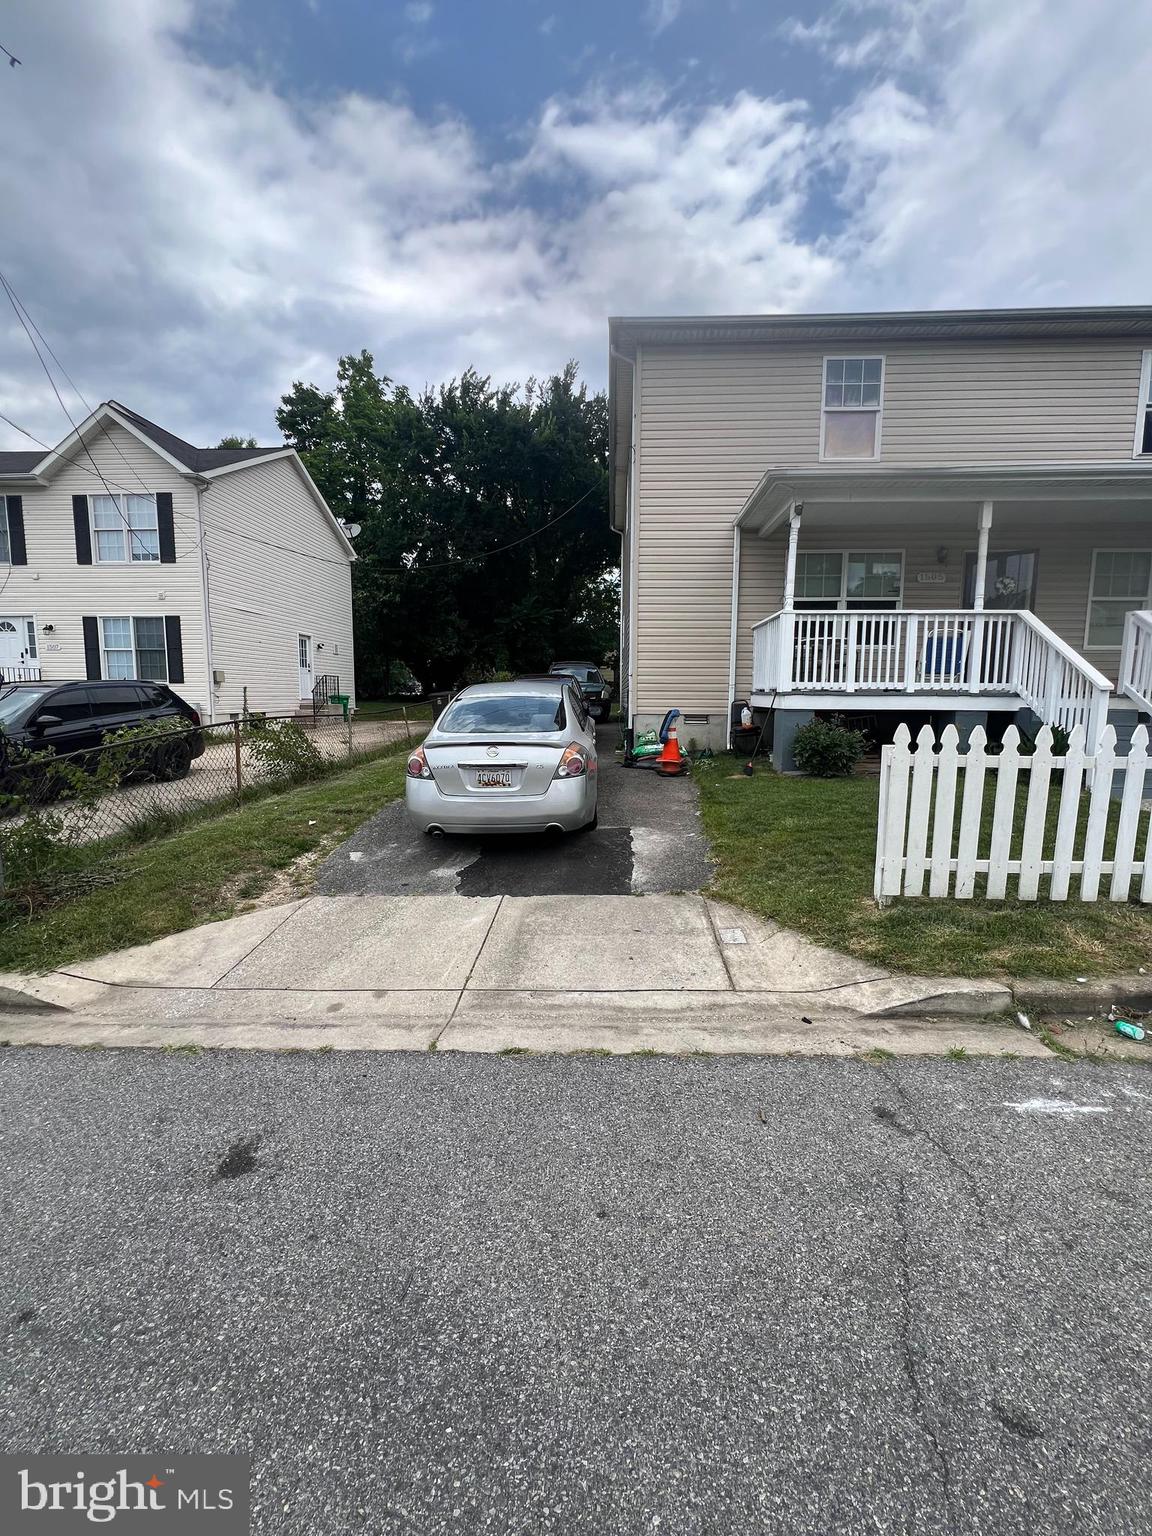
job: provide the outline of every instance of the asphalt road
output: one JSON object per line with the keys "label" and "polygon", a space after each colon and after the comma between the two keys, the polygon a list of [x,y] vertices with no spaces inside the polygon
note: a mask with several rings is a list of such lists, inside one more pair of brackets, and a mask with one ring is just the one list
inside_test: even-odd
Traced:
{"label": "asphalt road", "polygon": [[624,770],[613,755],[621,733],[618,723],[598,727],[600,778],[597,830],[564,836],[504,835],[490,838],[430,837],[416,831],[408,821],[402,801],[388,804],[322,864],[315,888],[320,894],[423,894],[457,892],[463,896],[624,894],[698,890],[710,882],[708,846],[699,822],[697,792],[690,778],[662,779],[651,770]]}
{"label": "asphalt road", "polygon": [[1015,1062],[489,1058],[475,1056],[104,1053],[14,1048],[0,1052],[3,1246],[0,1250],[0,1450],[232,1451],[256,1458],[254,1531],[264,1536],[604,1533],[916,1533],[1145,1533],[1152,1525],[1148,1404],[1152,1075],[1136,1068]]}

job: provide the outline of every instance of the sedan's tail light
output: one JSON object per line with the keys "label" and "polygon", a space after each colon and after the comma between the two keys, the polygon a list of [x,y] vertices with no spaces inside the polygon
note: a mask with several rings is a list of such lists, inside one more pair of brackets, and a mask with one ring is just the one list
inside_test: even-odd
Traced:
{"label": "sedan's tail light", "polygon": [[191,722],[194,726],[198,727],[202,724],[200,713],[194,708],[190,708]]}
{"label": "sedan's tail light", "polygon": [[588,771],[589,761],[588,755],[584,748],[577,743],[571,743],[564,751],[554,777],[560,779],[572,778],[583,775]]}
{"label": "sedan's tail light", "polygon": [[427,761],[423,748],[419,747],[409,756],[407,764],[407,772],[410,777],[423,779],[432,779],[433,775]]}

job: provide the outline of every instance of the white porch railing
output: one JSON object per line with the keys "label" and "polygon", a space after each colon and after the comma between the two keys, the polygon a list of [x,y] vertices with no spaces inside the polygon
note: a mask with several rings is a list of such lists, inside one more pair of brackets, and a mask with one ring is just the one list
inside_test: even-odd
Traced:
{"label": "white porch railing", "polygon": [[1152,611],[1132,611],[1126,615],[1119,673],[1118,678],[1120,690],[1143,711],[1152,713]]}
{"label": "white porch railing", "polygon": [[37,665],[15,665],[13,666],[0,666],[0,677],[3,683],[28,682],[36,682],[41,681],[41,668]]}
{"label": "white porch railing", "polygon": [[1111,682],[1029,612],[1016,610],[974,611],[857,610],[845,612],[783,611],[764,620],[753,629],[753,690],[758,693],[903,693],[954,696],[998,695],[1018,698],[1048,724],[1071,731],[1077,723],[1085,727],[1086,741],[1095,746],[1105,725]]}

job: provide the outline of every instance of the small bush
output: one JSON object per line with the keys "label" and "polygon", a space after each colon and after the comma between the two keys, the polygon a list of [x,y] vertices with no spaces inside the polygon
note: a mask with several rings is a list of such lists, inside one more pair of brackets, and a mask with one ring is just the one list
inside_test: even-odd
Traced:
{"label": "small bush", "polygon": [[275,721],[249,728],[245,736],[253,758],[261,765],[270,781],[278,783],[296,783],[319,777],[330,768],[330,764],[313,740],[294,721]]}
{"label": "small bush", "polygon": [[798,768],[806,775],[825,778],[850,775],[865,751],[865,737],[861,732],[852,730],[835,721],[813,721],[797,731],[792,747]]}

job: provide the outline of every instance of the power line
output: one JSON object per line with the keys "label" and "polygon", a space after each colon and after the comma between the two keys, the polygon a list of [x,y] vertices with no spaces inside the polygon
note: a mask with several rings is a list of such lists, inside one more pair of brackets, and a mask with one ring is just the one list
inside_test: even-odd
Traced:
{"label": "power line", "polygon": [[113,504],[128,533],[128,549],[131,556],[133,539],[135,533],[108,482],[104,476],[64,402],[62,395],[37,343],[28,319],[22,311],[22,307],[4,273],[0,270],[0,282],[46,376],[60,407],[89,459],[96,474]]}
{"label": "power line", "polygon": [[10,67],[14,68],[23,62],[14,55],[0,43],[0,53],[3,53],[9,60]]}
{"label": "power line", "polygon": [[[63,398],[37,343],[38,337],[83,406],[92,416],[92,409],[13,289],[5,274],[0,270],[0,282],[46,376],[60,406],[128,533],[130,542],[135,533],[102,471],[64,403]],[[579,508],[595,489],[592,485],[574,503],[539,528],[495,548],[428,565],[414,565],[383,569],[382,574],[418,574],[474,564],[517,547],[543,534]],[[285,545],[221,524],[221,530],[243,541],[340,566],[348,562]],[[145,495],[151,495],[138,470],[131,464],[102,421],[97,421],[98,427],[139,482]],[[0,419],[50,452],[45,444],[5,416],[0,415]],[[201,537],[187,554],[196,555],[207,536],[207,520],[203,520]],[[116,485],[122,495],[136,494],[124,487]],[[76,466],[78,461],[61,454],[66,461]],[[180,521],[191,521],[180,515]]]}

